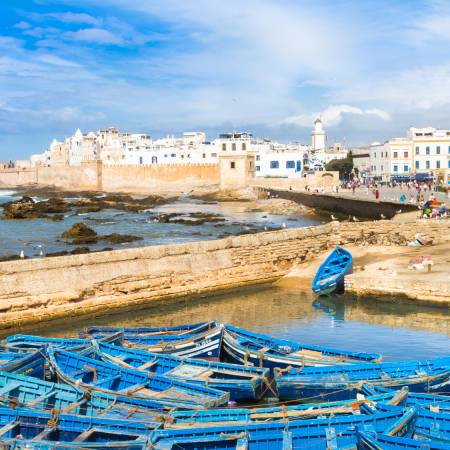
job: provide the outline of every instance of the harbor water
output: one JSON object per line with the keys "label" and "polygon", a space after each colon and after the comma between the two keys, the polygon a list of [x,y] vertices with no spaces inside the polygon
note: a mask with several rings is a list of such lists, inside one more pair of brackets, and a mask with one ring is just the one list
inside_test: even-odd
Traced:
{"label": "harbor water", "polygon": [[175,303],[157,304],[141,310],[122,312],[107,316],[93,316],[80,320],[73,320],[49,324],[25,330],[29,333],[51,336],[76,336],[80,328],[90,325],[131,326],[160,326],[200,322],[214,319],[251,330],[304,343],[360,351],[381,353],[384,360],[423,359],[448,356],[450,345],[450,312],[444,309],[376,300],[358,301],[343,297],[332,300],[315,300],[312,295],[297,288],[293,277],[288,283],[214,296],[195,300],[189,299]]}

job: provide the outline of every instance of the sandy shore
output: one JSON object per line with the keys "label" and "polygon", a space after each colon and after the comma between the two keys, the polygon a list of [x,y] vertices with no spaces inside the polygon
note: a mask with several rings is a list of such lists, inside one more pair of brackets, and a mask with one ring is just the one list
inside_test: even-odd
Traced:
{"label": "sandy shore", "polygon": [[[403,246],[374,246],[368,247],[346,246],[352,253],[354,258],[354,270],[352,274],[346,277],[346,291],[359,297],[380,297],[405,298],[430,304],[450,306],[450,241],[440,244],[416,248]],[[315,260],[295,266],[288,275],[278,282],[283,285],[296,285],[303,289],[309,290],[315,273],[329,252],[323,252]],[[429,273],[426,268],[422,270],[415,270],[408,268],[411,261],[416,260],[422,256],[432,256],[433,265]]]}

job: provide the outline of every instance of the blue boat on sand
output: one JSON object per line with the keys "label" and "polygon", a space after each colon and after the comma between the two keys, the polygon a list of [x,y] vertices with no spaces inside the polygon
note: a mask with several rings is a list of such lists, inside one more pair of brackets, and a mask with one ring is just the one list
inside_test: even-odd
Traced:
{"label": "blue boat on sand", "polygon": [[153,400],[172,407],[189,407],[193,409],[221,406],[229,401],[229,394],[218,390],[138,370],[126,368],[89,358],[85,356],[50,347],[48,350],[49,364],[60,382],[67,383],[77,387],[81,387],[86,390],[94,390],[137,398]]}
{"label": "blue boat on sand", "polygon": [[388,362],[377,364],[366,363],[320,367],[311,367],[284,369],[275,369],[274,374],[280,399],[307,399],[340,400],[351,398],[360,387],[362,383],[369,383],[380,387],[396,389],[405,387],[414,392],[438,392],[443,393],[450,392],[450,357],[432,360]]}
{"label": "blue boat on sand", "polygon": [[159,375],[221,390],[230,394],[230,399],[236,401],[260,399],[266,390],[272,395],[276,395],[269,383],[269,369],[264,368],[248,367],[232,364],[184,358],[168,355],[151,353],[144,350],[121,347],[93,340],[94,351],[102,360],[128,368],[148,371]]}
{"label": "blue boat on sand", "polygon": [[352,269],[352,263],[353,259],[351,253],[345,249],[337,245],[336,247],[332,252],[320,266],[313,280],[312,289],[315,294],[322,295],[330,295],[336,293],[342,293],[344,290],[344,278],[346,274],[351,273]]}
{"label": "blue boat on sand", "polygon": [[259,367],[276,368],[315,366],[325,366],[329,365],[379,361],[381,357],[377,354],[361,352],[354,352],[311,345],[307,345],[284,339],[279,339],[266,335],[249,331],[229,325],[225,325],[223,340],[222,354],[224,359],[233,363]]}

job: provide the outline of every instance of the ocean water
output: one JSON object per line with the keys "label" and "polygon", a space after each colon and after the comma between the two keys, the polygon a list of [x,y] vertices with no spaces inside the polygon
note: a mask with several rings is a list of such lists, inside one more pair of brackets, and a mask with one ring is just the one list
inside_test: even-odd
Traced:
{"label": "ocean water", "polygon": [[[193,199],[186,199],[170,204],[159,206],[145,212],[133,213],[110,209],[82,215],[73,215],[66,213],[63,221],[55,222],[47,219],[7,220],[0,218],[0,256],[9,255],[19,255],[22,250],[27,257],[39,257],[40,253],[49,253],[73,250],[74,246],[69,245],[62,240],[61,234],[77,222],[82,222],[94,229],[100,235],[116,233],[140,236],[144,239],[124,244],[111,244],[105,240],[88,246],[92,250],[98,250],[108,247],[114,249],[215,239],[248,231],[255,228],[262,231],[266,228],[281,227],[283,223],[288,227],[300,227],[317,225],[326,219],[318,216],[293,214],[288,216],[271,214],[266,212],[250,212],[246,211],[248,205],[244,202],[227,202],[211,204]],[[167,213],[189,213],[192,212],[202,212],[222,215],[225,219],[224,222],[199,225],[168,224],[155,221],[155,215]],[[20,197],[12,190],[0,190],[0,204]]]}

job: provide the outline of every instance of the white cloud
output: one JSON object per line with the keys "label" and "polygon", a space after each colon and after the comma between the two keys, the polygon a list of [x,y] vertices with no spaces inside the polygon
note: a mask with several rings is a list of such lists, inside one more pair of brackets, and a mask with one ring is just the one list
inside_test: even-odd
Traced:
{"label": "white cloud", "polygon": [[76,31],[69,31],[62,34],[62,37],[69,40],[77,41],[90,42],[98,44],[115,45],[122,45],[124,41],[121,37],[114,34],[110,31],[105,29],[97,28],[87,28]]}
{"label": "white cloud", "polygon": [[44,16],[54,18],[60,21],[66,23],[79,23],[91,25],[96,26],[100,24],[101,20],[88,14],[82,13],[65,12],[63,13],[49,13]]}
{"label": "white cloud", "polygon": [[55,55],[49,54],[42,54],[37,57],[38,60],[42,62],[47,63],[51,65],[62,67],[77,67],[81,66],[78,63],[61,58]]}
{"label": "white cloud", "polygon": [[28,22],[24,21],[20,21],[14,25],[15,28],[24,30],[30,28],[31,26]]}
{"label": "white cloud", "polygon": [[302,114],[288,117],[281,121],[281,124],[291,125],[295,125],[303,127],[311,127],[314,120],[320,116],[325,126],[336,126],[341,122],[346,114],[361,115],[373,115],[385,120],[390,120],[390,115],[386,112],[380,109],[366,109],[366,110],[353,106],[342,104],[344,105],[332,105],[328,107],[323,111],[309,114]]}

